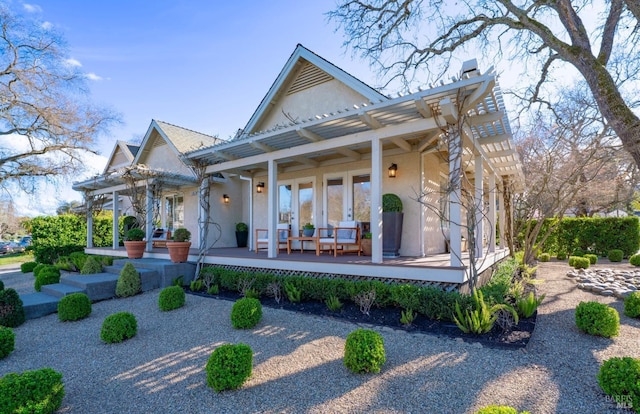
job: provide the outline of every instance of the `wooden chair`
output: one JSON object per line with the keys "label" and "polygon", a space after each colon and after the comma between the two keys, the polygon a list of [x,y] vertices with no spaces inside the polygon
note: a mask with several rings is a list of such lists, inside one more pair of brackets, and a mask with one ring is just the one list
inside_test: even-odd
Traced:
{"label": "wooden chair", "polygon": [[[359,256],[362,250],[361,245],[360,227],[356,221],[340,221],[337,227],[329,228],[322,228],[318,229],[318,233],[319,237],[316,243],[316,253],[318,256],[323,249],[323,247],[328,247],[329,251],[334,253],[334,257],[337,256],[338,250],[342,254],[345,252],[357,252]],[[352,246],[356,247],[356,249],[346,249]]]}
{"label": "wooden chair", "polygon": [[[287,249],[288,238],[290,234],[289,223],[281,223],[277,225],[278,239],[277,237],[278,249],[279,253],[281,248]],[[255,251],[257,255],[261,244],[265,245],[268,249],[268,242],[269,242],[267,229],[255,229]]]}
{"label": "wooden chair", "polygon": [[166,247],[167,240],[171,240],[171,231],[160,228],[153,230],[152,237],[152,245],[154,248],[159,247]]}

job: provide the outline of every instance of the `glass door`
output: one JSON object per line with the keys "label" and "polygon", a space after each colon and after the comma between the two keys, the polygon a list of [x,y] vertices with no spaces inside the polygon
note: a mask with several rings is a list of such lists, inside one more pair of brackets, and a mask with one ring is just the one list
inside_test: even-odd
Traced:
{"label": "glass door", "polygon": [[[299,236],[302,229],[305,224],[310,223],[316,225],[315,220],[315,180],[312,176],[311,178],[302,178],[280,182],[278,186],[278,223],[288,223],[290,226],[290,232],[291,236]],[[291,248],[299,248],[299,244],[294,243]]]}
{"label": "glass door", "polygon": [[336,227],[340,221],[350,221],[354,220],[368,224],[370,220],[371,200],[371,193],[370,172],[367,170],[346,172],[339,175],[326,175],[324,180],[326,189],[324,200],[325,224],[329,227]]}

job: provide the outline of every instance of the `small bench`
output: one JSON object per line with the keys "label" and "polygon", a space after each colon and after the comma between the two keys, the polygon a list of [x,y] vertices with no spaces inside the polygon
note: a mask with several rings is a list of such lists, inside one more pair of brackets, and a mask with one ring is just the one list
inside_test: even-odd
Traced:
{"label": "small bench", "polygon": [[153,231],[152,238],[152,245],[154,248],[159,247],[166,247],[166,245],[167,241],[171,239],[171,230],[160,229],[156,229]]}

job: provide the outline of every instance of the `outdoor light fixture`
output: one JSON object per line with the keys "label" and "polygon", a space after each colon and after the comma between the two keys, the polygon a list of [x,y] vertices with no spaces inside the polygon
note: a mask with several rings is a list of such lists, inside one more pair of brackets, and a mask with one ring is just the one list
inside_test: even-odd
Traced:
{"label": "outdoor light fixture", "polygon": [[395,178],[397,173],[397,166],[394,162],[388,169],[388,177],[391,178]]}
{"label": "outdoor light fixture", "polygon": [[259,182],[256,186],[257,193],[262,193],[265,186],[264,182]]}
{"label": "outdoor light fixture", "polygon": [[223,195],[223,200],[225,204],[228,204],[230,201],[230,197],[226,194]]}

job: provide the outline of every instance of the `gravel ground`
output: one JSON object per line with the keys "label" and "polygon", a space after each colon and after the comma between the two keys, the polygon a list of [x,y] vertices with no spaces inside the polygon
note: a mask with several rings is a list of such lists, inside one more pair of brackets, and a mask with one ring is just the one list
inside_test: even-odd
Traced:
{"label": "gravel ground", "polygon": [[[62,372],[66,393],[60,413],[202,413],[206,412],[315,413],[471,413],[488,404],[507,404],[532,413],[621,413],[599,389],[595,376],[602,361],[615,356],[640,357],[640,322],[622,315],[622,302],[580,291],[566,275],[567,263],[549,262],[539,266],[538,278],[546,280],[538,289],[548,296],[539,310],[538,322],[533,338],[525,350],[514,351],[490,349],[452,339],[375,327],[384,336],[387,360],[380,374],[354,375],[341,364],[345,337],[357,327],[351,323],[265,308],[262,322],[253,330],[232,330],[229,318],[232,302],[188,295],[186,307],[170,312],[160,312],[157,306],[158,290],[133,297],[94,303],[91,317],[77,322],[59,322],[56,315],[28,321],[16,329],[16,350],[0,363],[0,374],[49,367]],[[218,394],[206,386],[205,366],[210,353],[221,344],[240,342],[250,345],[254,352],[253,376],[240,390]],[[575,326],[573,308],[584,299],[612,304],[621,313],[621,335],[611,340],[581,334]],[[105,317],[121,310],[136,314],[139,327],[137,336],[120,344],[107,345],[101,342],[98,332]],[[16,287],[25,294],[33,282],[32,276],[13,273],[0,269],[0,277],[8,287]]]}

